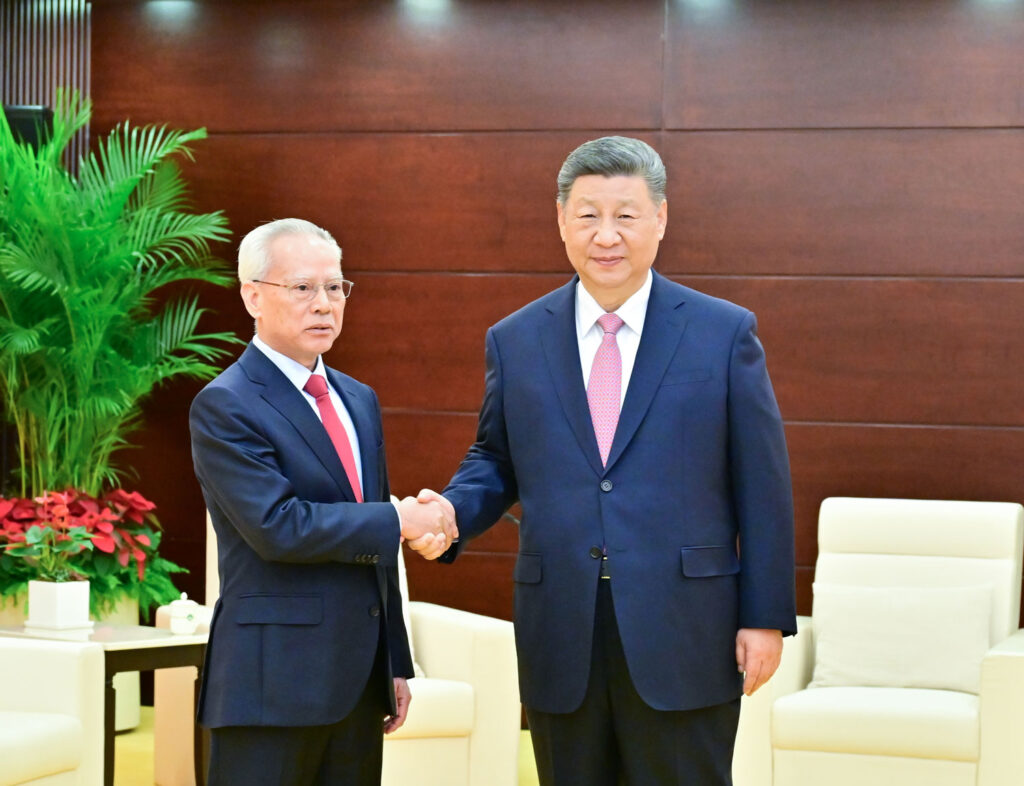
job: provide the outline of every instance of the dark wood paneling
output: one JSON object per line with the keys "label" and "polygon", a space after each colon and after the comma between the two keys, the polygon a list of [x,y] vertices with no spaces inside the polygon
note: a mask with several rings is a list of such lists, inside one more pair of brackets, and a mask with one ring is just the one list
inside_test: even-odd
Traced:
{"label": "dark wood paneling", "polygon": [[999,126],[1024,124],[1024,106],[1019,99],[1024,76],[1024,12],[1018,3],[959,0],[901,0],[897,2],[852,2],[848,0],[784,0],[780,3],[743,0],[736,2],[669,2],[667,23],[665,117],[669,128],[847,127],[882,126]]}
{"label": "dark wood paneling", "polygon": [[795,573],[797,614],[809,616],[811,614],[813,598],[812,587],[814,576],[814,567],[797,566]]}
{"label": "dark wood paneling", "polygon": [[441,491],[447,484],[475,437],[477,418],[475,414],[467,414],[390,410],[384,405],[383,420],[391,492],[400,497],[417,494],[422,487]]}
{"label": "dark wood paneling", "polygon": [[344,249],[346,272],[353,275],[368,270],[472,271],[558,271],[570,269],[557,229],[555,205],[556,175],[566,154],[594,133],[453,134],[233,135],[212,137],[196,146],[197,163],[186,167],[200,207],[205,210],[225,209],[237,236],[235,242],[256,225],[275,218],[298,215],[330,229]]}
{"label": "dark wood paneling", "polygon": [[512,554],[474,553],[464,553],[452,564],[440,564],[436,562],[427,562],[406,549],[405,558],[411,599],[435,603],[508,620],[512,619],[513,607],[513,587],[512,574],[515,558]]}
{"label": "dark wood paneling", "polygon": [[376,388],[383,407],[477,413],[484,391],[484,341],[487,327],[568,279],[570,275],[559,276],[531,275],[460,276],[440,274],[367,274],[359,276],[356,291],[346,308],[344,332],[330,354],[331,362]]}
{"label": "dark wood paneling", "polygon": [[1024,426],[1024,377],[1020,372],[1020,359],[1024,357],[1024,333],[1011,327],[1019,323],[1024,301],[1024,280],[1007,281],[707,278],[688,282],[705,291],[756,310],[780,407],[786,419],[848,422]]}
{"label": "dark wood paneling", "polygon": [[673,272],[746,274],[1019,276],[1024,270],[1024,224],[1019,215],[1024,199],[1024,130],[1000,131],[940,131],[665,133],[662,152],[669,174],[669,227],[659,255],[663,269]]}
{"label": "dark wood paneling", "polygon": [[382,3],[371,0],[326,3],[270,0],[244,3],[172,3],[98,2],[93,12],[93,85],[98,126],[107,127],[129,116],[135,123],[153,122],[223,131],[479,130],[551,128],[659,128],[661,124],[661,69],[664,6],[656,2],[588,2],[585,10],[573,3],[530,2]]}
{"label": "dark wood paneling", "polygon": [[1024,453],[1024,428],[1009,429],[880,427],[790,423],[786,430],[793,475],[797,542],[797,564],[812,566],[817,556],[817,518],[821,500],[831,496],[877,497],[1011,501],[1024,501],[1024,482],[1020,470],[1020,458]]}

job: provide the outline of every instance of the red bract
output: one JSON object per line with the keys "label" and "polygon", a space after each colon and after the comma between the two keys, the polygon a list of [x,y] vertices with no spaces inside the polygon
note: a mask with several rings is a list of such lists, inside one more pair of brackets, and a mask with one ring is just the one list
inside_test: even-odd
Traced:
{"label": "red bract", "polygon": [[[61,492],[47,492],[33,499],[13,498],[8,499],[0,498],[0,548],[6,551],[9,546],[24,543],[27,528],[36,524],[59,531],[74,527],[82,527],[90,534],[95,550],[107,554],[115,554],[119,564],[126,568],[134,559],[140,580],[144,577],[147,554],[144,548],[152,548],[152,539],[139,529],[156,506],[137,492],[129,492],[119,489],[109,492],[99,499],[71,488]],[[62,532],[58,536],[59,541],[68,541],[68,536]]]}
{"label": "red bract", "polygon": [[113,553],[116,548],[116,542],[109,535],[99,534],[94,534],[92,540],[94,547],[106,553]]}

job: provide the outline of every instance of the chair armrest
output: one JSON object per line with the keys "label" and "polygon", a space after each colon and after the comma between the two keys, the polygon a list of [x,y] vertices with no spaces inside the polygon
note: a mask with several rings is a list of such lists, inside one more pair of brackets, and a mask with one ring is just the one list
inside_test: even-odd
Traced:
{"label": "chair armrest", "polygon": [[428,677],[462,681],[472,685],[474,698],[474,722],[470,742],[470,786],[513,786],[517,783],[518,754],[521,714],[518,686],[518,673],[513,626],[511,622],[424,602],[410,602],[409,607],[417,659]]}
{"label": "chair armrest", "polygon": [[1024,628],[989,650],[982,662],[981,670],[980,709],[981,742],[978,786],[1002,786],[1019,782],[1020,775],[1024,770],[1024,748],[1021,744],[1020,732],[1024,726]]}
{"label": "chair armrest", "polygon": [[779,668],[768,683],[752,695],[742,697],[739,723],[734,750],[732,770],[735,786],[771,786],[772,780],[771,718],[772,706],[776,698],[803,689],[809,681],[813,667],[813,634],[811,618],[802,616],[797,618],[798,631],[795,636],[785,638],[782,658]]}
{"label": "chair armrest", "polygon": [[8,676],[0,693],[0,709],[25,712],[38,712],[64,714],[77,717],[82,725],[84,742],[80,775],[81,783],[101,783],[103,770],[104,713],[104,657],[101,645],[88,642],[56,641],[0,637],[0,672]]}

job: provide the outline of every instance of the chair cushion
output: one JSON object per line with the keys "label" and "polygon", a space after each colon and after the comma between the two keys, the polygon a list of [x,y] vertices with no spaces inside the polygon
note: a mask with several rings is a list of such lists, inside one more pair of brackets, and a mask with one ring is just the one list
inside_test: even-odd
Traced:
{"label": "chair cushion", "polygon": [[961,692],[916,689],[835,687],[831,688],[811,688],[782,697],[774,703],[772,711],[772,744],[774,748],[967,761],[977,761],[979,754],[979,697]]}
{"label": "chair cushion", "polygon": [[867,686],[953,690],[978,693],[981,662],[990,645],[991,586],[929,587],[870,587],[814,582],[813,618],[815,641],[815,666],[811,687]]}
{"label": "chair cushion", "polygon": [[47,713],[0,711],[0,786],[7,786],[75,769],[80,765],[83,745],[83,731],[81,723],[75,716]]}
{"label": "chair cushion", "polygon": [[472,732],[474,721],[474,688],[467,682],[429,678],[414,678],[409,680],[412,699],[406,722],[400,729],[389,735],[389,739],[445,737],[466,737]]}

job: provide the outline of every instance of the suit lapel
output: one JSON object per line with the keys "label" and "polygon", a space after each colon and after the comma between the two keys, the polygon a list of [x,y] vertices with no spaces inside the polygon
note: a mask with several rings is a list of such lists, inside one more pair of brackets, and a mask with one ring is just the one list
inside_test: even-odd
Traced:
{"label": "suit lapel", "polygon": [[646,414],[669,364],[676,352],[686,327],[687,319],[682,308],[685,302],[683,293],[668,285],[667,281],[655,272],[641,339],[626,395],[610,451],[606,470],[611,468],[629,443]]}
{"label": "suit lapel", "polygon": [[303,396],[280,370],[258,349],[250,343],[239,361],[251,381],[261,386],[260,396],[290,422],[334,480],[345,498],[354,499],[354,495],[336,451],[323,425]]}
{"label": "suit lapel", "polygon": [[578,277],[574,277],[570,282],[555,292],[547,306],[548,322],[541,327],[540,336],[551,378],[565,415],[583,452],[597,475],[604,474],[583,381],[575,319],[575,294]]}

